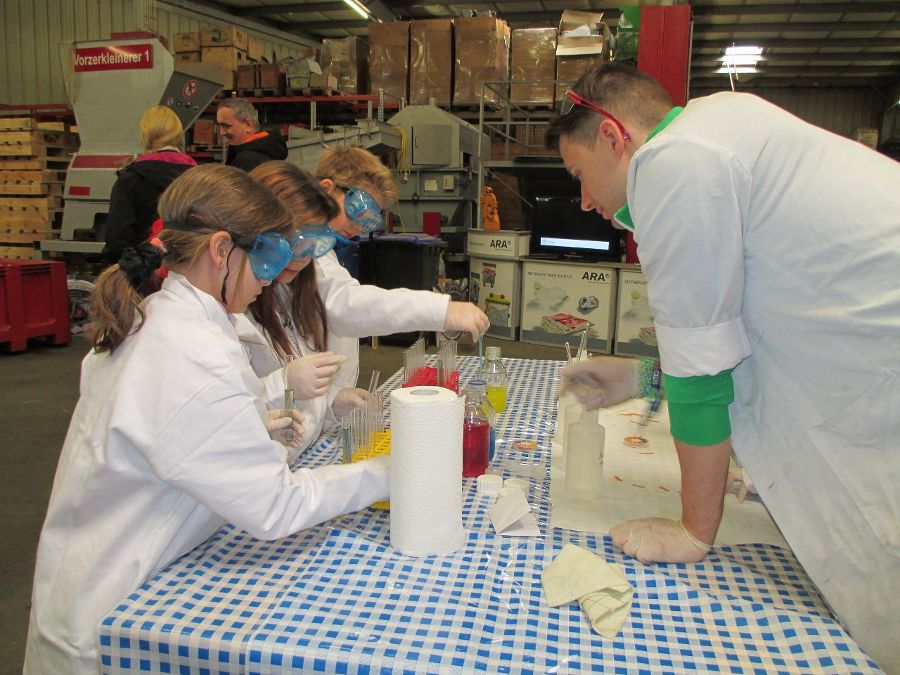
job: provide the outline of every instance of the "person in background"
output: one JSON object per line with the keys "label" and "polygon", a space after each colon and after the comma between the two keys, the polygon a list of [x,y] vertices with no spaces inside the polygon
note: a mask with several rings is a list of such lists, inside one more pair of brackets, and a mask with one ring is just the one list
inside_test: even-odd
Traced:
{"label": "person in background", "polygon": [[[175,180],[160,198],[159,211],[165,225],[157,240],[139,245],[136,255],[104,271],[98,279],[92,305],[92,350],[83,361],[79,398],[63,447],[38,550],[24,673],[97,673],[99,622],[122,598],[229,522],[258,538],[273,540],[388,497],[390,461],[385,457],[349,465],[289,470],[280,444],[271,439],[259,378],[252,371],[234,328],[234,321],[283,268],[291,254],[287,239],[296,229],[286,207],[247,173],[219,164],[196,167]],[[161,289],[142,301],[136,290],[164,259],[170,271]]]}
{"label": "person in background", "polygon": [[[732,447],[800,562],[852,636],[886,670],[900,673],[900,615],[891,588],[900,588],[900,222],[900,164],[861,145],[804,122],[754,95],[726,92],[697,99],[677,108],[655,80],[626,65],[606,64],[585,73],[567,94],[561,115],[547,130],[548,147],[558,147],[569,173],[581,183],[582,208],[599,212],[633,231],[648,286],[675,443],[682,472],[682,512],[680,522],[654,517],[629,521],[610,530],[614,544],[643,562],[694,562],[704,557],[714,542],[721,515]],[[590,408],[616,404],[638,394],[639,372],[630,360],[604,357],[569,366],[562,371],[565,384]]]}
{"label": "person in background", "polygon": [[216,121],[220,135],[225,139],[227,146],[225,163],[248,172],[261,163],[274,159],[285,159],[287,155],[287,147],[284,139],[279,133],[260,130],[258,113],[251,103],[241,97],[231,97],[223,100],[217,108]]}
{"label": "person in background", "polygon": [[126,248],[135,246],[147,240],[152,223],[157,219],[157,203],[161,194],[174,179],[197,163],[183,152],[184,131],[180,120],[174,111],[166,106],[153,106],[143,114],[140,121],[140,136],[143,153],[122,167],[111,191],[109,210],[105,234],[105,244],[101,254],[105,264],[114,264]]}
{"label": "person in background", "polygon": [[[332,332],[329,338],[329,348],[349,357],[335,378],[335,383],[348,387],[355,387],[359,369],[358,337],[419,330],[424,331],[456,330],[470,333],[475,340],[489,328],[489,322],[485,313],[472,303],[453,301],[447,295],[420,290],[398,289],[388,290],[369,285],[361,285],[339,263],[335,254],[331,252],[315,260],[319,294],[324,301]],[[357,147],[337,147],[326,150],[319,159],[316,172],[322,186],[337,202],[340,212],[329,224],[345,239],[369,233],[381,226],[383,209],[398,196],[392,172],[372,153]]]}

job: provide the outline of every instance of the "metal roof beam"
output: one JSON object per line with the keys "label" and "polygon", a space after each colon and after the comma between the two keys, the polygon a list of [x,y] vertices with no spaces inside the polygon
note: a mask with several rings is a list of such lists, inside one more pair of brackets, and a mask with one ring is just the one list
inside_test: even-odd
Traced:
{"label": "metal roof beam", "polygon": [[791,32],[825,32],[834,33],[864,31],[900,30],[900,21],[892,22],[834,22],[826,23],[822,22],[786,23],[780,22],[766,23],[712,24],[694,25],[694,36],[702,36],[707,33],[714,32],[726,32],[740,34],[757,34],[761,32],[774,32],[778,33]]}
{"label": "metal roof beam", "polygon": [[315,32],[321,30],[343,30],[362,29],[367,28],[369,21],[363,20],[341,20],[339,21],[328,20],[324,21],[307,21],[300,23],[288,23],[284,24],[286,30],[292,31],[297,30],[306,30]]}
{"label": "metal roof beam", "polygon": [[[845,48],[877,48],[900,49],[900,41],[896,38],[854,38],[832,39],[812,38],[808,39],[795,37],[790,39],[782,38],[760,38],[752,41],[765,48],[800,48],[807,49],[840,47]],[[734,43],[734,38],[699,39],[695,37],[692,43],[692,50],[705,49],[722,50]]]}
{"label": "metal roof beam", "polygon": [[900,2],[853,2],[833,3],[812,2],[793,4],[768,4],[740,5],[702,4],[692,3],[693,14],[695,18],[710,16],[770,15],[775,14],[813,14],[891,12],[900,12]]}

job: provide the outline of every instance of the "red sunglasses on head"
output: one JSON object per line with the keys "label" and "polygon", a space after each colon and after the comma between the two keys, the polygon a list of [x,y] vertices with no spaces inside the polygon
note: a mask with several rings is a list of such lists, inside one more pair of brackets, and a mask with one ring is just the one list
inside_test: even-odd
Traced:
{"label": "red sunglasses on head", "polygon": [[602,115],[609,119],[618,127],[622,134],[625,141],[630,141],[631,137],[621,122],[612,114],[571,90],[567,90],[566,95],[562,102],[561,111],[561,116],[567,115],[577,105],[585,108]]}

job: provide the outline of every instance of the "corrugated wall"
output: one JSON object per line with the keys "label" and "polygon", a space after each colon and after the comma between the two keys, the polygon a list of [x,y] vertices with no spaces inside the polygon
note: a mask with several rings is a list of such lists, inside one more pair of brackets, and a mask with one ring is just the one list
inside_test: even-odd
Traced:
{"label": "corrugated wall", "polygon": [[[73,41],[106,39],[113,32],[131,31],[142,28],[155,19],[158,33],[171,38],[177,32],[197,31],[203,25],[222,25],[226,22],[213,10],[185,1],[150,3],[145,0],[0,0],[0,103],[17,105],[43,103],[64,103],[66,99],[60,53]],[[250,29],[249,33],[264,43],[266,53],[271,57],[273,50],[280,55],[299,55],[305,43],[301,40],[291,41]],[[115,105],[115,93],[111,92],[111,105]]]}
{"label": "corrugated wall", "polygon": [[[779,106],[806,121],[849,138],[858,127],[880,128],[885,107],[884,100],[871,88],[816,89],[812,88],[754,88],[743,90],[757,95]],[[691,99],[729,89],[691,89]]]}

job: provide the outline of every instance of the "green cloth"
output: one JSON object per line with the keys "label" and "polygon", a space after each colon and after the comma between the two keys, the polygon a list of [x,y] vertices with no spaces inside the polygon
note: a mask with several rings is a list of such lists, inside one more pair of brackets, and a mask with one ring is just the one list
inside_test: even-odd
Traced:
{"label": "green cloth", "polygon": [[[672,108],[654,129],[649,134],[645,142],[651,139],[671,123],[685,108],[677,106]],[[614,215],[615,220],[628,229],[633,231],[634,225],[627,202],[623,207],[618,210]]]}
{"label": "green cloth", "polygon": [[730,438],[731,428],[728,407],[734,399],[734,391],[731,370],[727,370],[711,376],[699,376],[682,378],[665,375],[664,382],[669,409],[671,432],[676,440],[691,445],[704,446],[716,444]]}

